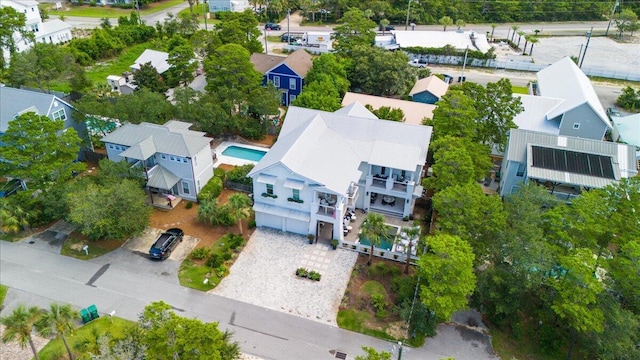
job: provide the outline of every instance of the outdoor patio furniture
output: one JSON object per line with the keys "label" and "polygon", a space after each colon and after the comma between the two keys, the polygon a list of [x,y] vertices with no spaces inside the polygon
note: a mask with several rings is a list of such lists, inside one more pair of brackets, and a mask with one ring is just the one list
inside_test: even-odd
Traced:
{"label": "outdoor patio furniture", "polygon": [[386,195],[382,197],[382,204],[385,205],[393,205],[395,202],[395,197]]}

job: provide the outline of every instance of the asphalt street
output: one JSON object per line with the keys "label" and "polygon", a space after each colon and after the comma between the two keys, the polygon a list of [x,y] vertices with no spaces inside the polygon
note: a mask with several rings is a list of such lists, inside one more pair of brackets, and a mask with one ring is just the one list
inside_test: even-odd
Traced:
{"label": "asphalt street", "polygon": [[[8,313],[20,303],[45,307],[53,301],[67,303],[77,308],[83,308],[94,303],[102,314],[108,314],[115,310],[115,315],[132,320],[137,320],[138,315],[150,302],[162,300],[171,305],[179,315],[197,318],[207,322],[218,322],[221,329],[233,331],[235,340],[241,345],[243,352],[266,359],[293,360],[334,359],[333,351],[338,350],[349,355],[348,360],[361,353],[361,346],[370,346],[380,350],[390,350],[392,343],[302,318],[182,287],[176,284],[174,280],[148,274],[130,265],[126,255],[118,259],[108,256],[85,261],[56,254],[44,247],[24,241],[16,243],[0,241],[0,283],[10,287],[2,314]],[[465,329],[451,326],[440,326],[438,337],[428,340],[422,348],[406,349],[403,353],[403,359],[410,360],[414,359],[433,360],[451,356],[457,359],[496,359],[486,349],[479,338]],[[139,256],[131,252],[130,256]]]}

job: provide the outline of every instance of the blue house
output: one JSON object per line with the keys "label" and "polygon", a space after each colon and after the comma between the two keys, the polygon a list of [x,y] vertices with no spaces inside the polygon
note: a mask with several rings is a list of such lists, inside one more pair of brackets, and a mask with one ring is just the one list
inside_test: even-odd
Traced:
{"label": "blue house", "polygon": [[[90,140],[86,123],[81,121],[75,121],[73,114],[79,112],[65,101],[55,95],[43,93],[35,91],[14,88],[6,86],[0,86],[0,137],[6,132],[10,122],[14,119],[22,114],[29,112],[33,112],[41,116],[46,116],[53,120],[60,120],[64,121],[64,128],[74,128],[84,143],[79,154],[79,159],[84,160],[84,151],[88,150],[92,151],[93,147]],[[2,143],[0,140],[0,147]]]}
{"label": "blue house", "polygon": [[304,78],[313,65],[311,55],[303,49],[298,49],[287,57],[284,57],[259,53],[252,54],[251,61],[254,65],[255,69],[264,75],[263,80],[264,86],[269,82],[273,83],[275,87],[279,89],[281,93],[281,104],[287,106],[301,93],[304,82]]}
{"label": "blue house", "polygon": [[209,0],[208,3],[209,7],[209,11],[213,13],[217,12],[226,11],[237,12],[241,12],[250,7],[249,0]]}
{"label": "blue house", "polygon": [[441,97],[448,91],[448,83],[433,75],[428,77],[420,79],[416,82],[409,94],[414,102],[419,102],[427,104],[434,104],[441,99]]}

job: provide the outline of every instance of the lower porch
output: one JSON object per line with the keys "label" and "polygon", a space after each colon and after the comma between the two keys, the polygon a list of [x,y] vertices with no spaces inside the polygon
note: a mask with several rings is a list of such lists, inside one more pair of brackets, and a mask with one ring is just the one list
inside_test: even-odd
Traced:
{"label": "lower porch", "polygon": [[168,210],[172,209],[183,200],[181,197],[167,193],[163,193],[155,191],[147,190],[147,203],[159,209]]}

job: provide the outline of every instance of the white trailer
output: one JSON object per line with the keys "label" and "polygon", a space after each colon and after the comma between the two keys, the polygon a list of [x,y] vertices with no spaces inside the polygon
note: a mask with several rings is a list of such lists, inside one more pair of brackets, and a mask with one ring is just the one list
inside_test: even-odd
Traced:
{"label": "white trailer", "polygon": [[302,41],[305,46],[323,48],[331,50],[332,46],[331,32],[306,32],[303,36]]}

